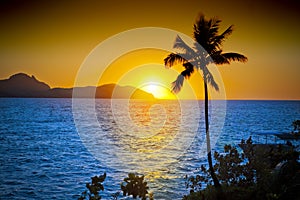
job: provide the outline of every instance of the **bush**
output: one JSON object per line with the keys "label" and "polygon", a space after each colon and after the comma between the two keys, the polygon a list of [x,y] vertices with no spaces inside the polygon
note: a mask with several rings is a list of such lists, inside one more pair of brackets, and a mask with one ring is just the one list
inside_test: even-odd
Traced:
{"label": "bush", "polygon": [[104,181],[106,177],[106,173],[103,173],[105,174],[99,176],[95,176],[90,179],[92,179],[92,183],[91,184],[89,183],[86,184],[86,188],[89,190],[85,190],[78,199],[79,200],[86,200],[88,198],[90,200],[100,200],[101,198],[100,193],[99,195],[100,190],[102,191],[104,190],[104,186],[102,184]]}
{"label": "bush", "polygon": [[[131,196],[131,194],[135,200],[138,197],[142,199],[142,200],[146,200],[149,196],[149,200],[153,200],[153,194],[148,194],[148,191],[149,187],[147,186],[147,182],[144,181],[144,176],[138,176],[132,173],[128,173],[128,177],[124,178],[124,183],[121,184],[121,190],[123,191],[123,195],[126,196],[126,195]],[[106,173],[102,174],[104,175],[96,176],[92,177],[92,182],[86,184],[86,188],[89,190],[85,190],[78,199],[79,200],[100,200],[101,198],[99,192],[104,190],[104,187],[102,183],[103,183],[106,177]],[[111,195],[111,199],[116,200],[117,200],[121,192],[117,192]],[[122,184],[127,183],[124,185]]]}
{"label": "bush", "polygon": [[[251,199],[264,200],[287,199],[294,199],[298,197],[299,193],[299,186],[300,166],[297,160],[300,154],[291,146],[284,145],[258,146],[252,143],[251,136],[246,142],[242,140],[240,146],[243,146],[244,152],[239,153],[237,149],[229,145],[224,145],[224,153],[215,152],[214,157],[216,161],[214,167],[217,176],[222,186],[222,192],[225,199],[237,200],[240,199],[246,200]],[[187,188],[190,188],[190,194],[182,198],[185,200],[204,200],[217,199],[217,190],[212,186],[212,182],[209,170],[202,165],[201,168],[201,175],[194,176],[187,178],[186,176],[186,184]],[[202,188],[202,183],[206,184],[207,188]],[[280,165],[276,165],[279,163],[283,163]]]}
{"label": "bush", "polygon": [[121,190],[123,191],[123,195],[125,196],[128,195],[128,196],[132,195],[134,199],[138,197],[141,198],[143,199],[141,200],[146,200],[148,192],[149,187],[147,186],[147,182],[144,182],[144,176],[138,176],[132,173],[129,173],[127,178],[124,178],[124,181],[125,185],[121,184]]}

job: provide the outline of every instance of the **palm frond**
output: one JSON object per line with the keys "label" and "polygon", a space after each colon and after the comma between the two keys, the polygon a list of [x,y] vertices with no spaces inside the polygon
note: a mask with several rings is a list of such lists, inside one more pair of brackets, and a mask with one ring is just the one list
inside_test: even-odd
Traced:
{"label": "palm frond", "polygon": [[164,59],[164,63],[166,67],[171,67],[176,64],[178,63],[182,63],[186,62],[186,59],[178,54],[172,53],[170,54]]}
{"label": "palm frond", "polygon": [[219,87],[213,76],[209,70],[208,70],[206,66],[203,71],[202,69],[204,81],[208,84],[212,86],[216,91],[219,91]]}
{"label": "palm frond", "polygon": [[233,25],[230,26],[221,34],[217,36],[213,39],[213,41],[212,45],[218,48],[222,45],[222,43],[233,31]]}
{"label": "palm frond", "polygon": [[195,56],[195,52],[189,45],[184,42],[182,38],[178,35],[177,36],[175,40],[175,44],[174,42],[173,48],[176,48],[181,50],[185,53],[190,56],[190,57]]}
{"label": "palm frond", "polygon": [[210,56],[215,64],[219,65],[224,64],[230,64],[229,60],[225,58],[222,54],[222,50],[218,50],[220,51],[216,51],[210,55]]}
{"label": "palm frond", "polygon": [[221,49],[220,51],[217,51],[210,55],[215,64],[219,65],[226,64],[230,64],[231,61],[237,61],[245,63],[248,59],[244,55],[237,53],[222,53]]}
{"label": "palm frond", "polygon": [[211,39],[215,38],[218,34],[219,29],[221,21],[221,20],[216,17],[211,18],[208,22],[208,28],[209,38]]}
{"label": "palm frond", "polygon": [[243,63],[247,62],[248,58],[247,57],[243,55],[238,53],[234,53],[230,52],[231,53],[223,53],[221,54],[226,60],[231,61],[236,61],[243,62]]}
{"label": "palm frond", "polygon": [[194,60],[195,56],[185,52],[179,52],[181,53],[177,52],[177,54],[176,52],[177,56],[182,57],[183,61],[184,62],[179,62],[181,63],[190,62]]}
{"label": "palm frond", "polygon": [[172,83],[172,92],[177,93],[180,91],[183,85],[184,80],[184,76],[181,74],[179,75],[178,75],[176,80],[173,82]]}
{"label": "palm frond", "polygon": [[208,20],[205,19],[204,15],[201,14],[198,19],[194,25],[194,38],[206,51],[210,53],[211,52],[215,49],[214,42],[215,38],[219,36],[218,34],[221,21],[221,20],[216,17],[212,18]]}
{"label": "palm frond", "polygon": [[210,85],[217,91],[219,91],[219,87],[212,74],[210,72],[209,75],[207,77],[207,81],[209,84]]}
{"label": "palm frond", "polygon": [[181,89],[183,85],[184,79],[185,78],[189,78],[194,71],[194,67],[191,63],[187,62],[182,65],[185,67],[185,70],[180,73],[177,77],[177,79],[173,82],[172,83],[172,90],[174,93],[178,93]]}
{"label": "palm frond", "polygon": [[208,27],[207,22],[204,15],[202,14],[200,14],[194,25],[194,30],[193,35],[195,40],[204,48],[206,48],[207,44],[208,32]]}
{"label": "palm frond", "polygon": [[185,68],[185,70],[181,72],[181,76],[182,74],[185,78],[189,78],[194,71],[194,66],[189,62],[185,63],[183,65]]}

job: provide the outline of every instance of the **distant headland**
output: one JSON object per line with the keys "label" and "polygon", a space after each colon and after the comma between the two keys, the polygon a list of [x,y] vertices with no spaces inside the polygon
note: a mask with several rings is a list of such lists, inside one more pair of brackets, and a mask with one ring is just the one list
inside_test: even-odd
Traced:
{"label": "distant headland", "polygon": [[107,84],[99,86],[76,87],[74,88],[52,88],[47,84],[36,79],[34,75],[30,76],[24,73],[18,73],[9,77],[8,79],[0,80],[0,97],[9,97],[32,98],[72,98],[73,90],[76,90],[76,98],[87,98],[91,97],[108,99],[112,98],[121,99],[140,99],[155,100],[155,97],[153,95],[142,90],[131,86],[122,86],[115,84]]}

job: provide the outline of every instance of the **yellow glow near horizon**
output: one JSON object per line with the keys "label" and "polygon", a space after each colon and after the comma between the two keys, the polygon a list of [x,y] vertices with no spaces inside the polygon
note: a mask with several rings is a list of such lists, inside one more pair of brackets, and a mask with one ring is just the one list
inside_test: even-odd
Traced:
{"label": "yellow glow near horizon", "polygon": [[155,98],[162,99],[176,99],[175,95],[168,89],[156,83],[150,83],[140,88],[143,90],[154,95]]}
{"label": "yellow glow near horizon", "polygon": [[[200,75],[196,73],[189,80],[185,80],[182,90],[176,95],[171,92],[171,85],[183,68],[180,66],[175,66],[170,69],[166,69],[163,62],[164,58],[168,55],[168,52],[162,50],[154,49],[144,49],[142,50],[136,50],[121,56],[113,62],[107,67],[102,75],[99,80],[98,85],[113,83],[123,86],[129,85],[146,91],[153,94],[157,99],[202,99],[202,87],[200,88],[202,81],[202,79]],[[154,91],[150,91],[149,88],[144,88],[148,85],[154,85],[156,86],[151,86]]]}

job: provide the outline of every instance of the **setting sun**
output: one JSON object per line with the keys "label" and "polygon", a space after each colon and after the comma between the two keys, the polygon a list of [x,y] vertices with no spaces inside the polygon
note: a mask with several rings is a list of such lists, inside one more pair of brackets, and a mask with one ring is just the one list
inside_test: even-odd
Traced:
{"label": "setting sun", "polygon": [[[181,92],[176,94],[176,95],[171,92],[172,83],[181,71],[183,67],[179,66],[175,66],[174,68],[166,69],[163,63],[164,58],[171,52],[168,52],[163,50],[149,49],[136,50],[123,55],[115,60],[107,67],[99,79],[96,85],[100,85],[114,83],[123,86],[130,86],[141,89],[152,94],[157,99],[202,99],[202,89],[201,85],[202,79],[199,73],[195,73],[195,75],[189,79],[186,80]],[[90,81],[93,74],[87,74],[86,77],[89,77],[86,80]],[[95,63],[99,62],[98,56],[95,56],[96,60],[92,61]],[[93,83],[84,83],[83,85],[93,85]],[[99,71],[99,67],[97,67],[95,71]],[[92,66],[101,66],[101,62],[100,64]],[[97,80],[98,76],[96,76]]]}
{"label": "setting sun", "polygon": [[162,99],[173,99],[177,98],[175,96],[169,89],[162,86],[156,83],[150,83],[140,88],[143,90],[154,95],[155,98]]}

